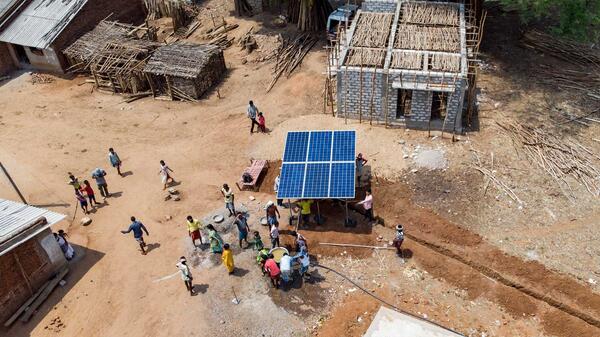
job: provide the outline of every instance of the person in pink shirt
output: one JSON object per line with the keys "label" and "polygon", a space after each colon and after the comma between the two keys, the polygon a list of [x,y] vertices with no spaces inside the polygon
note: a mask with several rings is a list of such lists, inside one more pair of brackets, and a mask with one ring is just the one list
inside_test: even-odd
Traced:
{"label": "person in pink shirt", "polygon": [[275,288],[279,288],[280,282],[280,275],[281,273],[279,267],[278,267],[273,254],[269,254],[268,258],[264,265],[264,269],[269,275],[272,283]]}
{"label": "person in pink shirt", "polygon": [[373,208],[372,210],[373,204],[373,197],[371,191],[371,189],[367,189],[365,199],[362,201],[357,203],[357,205],[363,205],[365,212],[364,217],[365,215],[365,219],[367,219],[370,221],[374,221],[375,219],[373,215]]}

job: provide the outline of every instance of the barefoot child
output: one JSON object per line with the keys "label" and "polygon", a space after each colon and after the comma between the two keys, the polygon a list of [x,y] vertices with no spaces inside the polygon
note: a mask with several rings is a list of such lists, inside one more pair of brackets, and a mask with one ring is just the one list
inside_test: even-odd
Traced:
{"label": "barefoot child", "polygon": [[98,205],[101,204],[97,202],[95,198],[94,192],[88,180],[84,180],[83,190],[86,194],[88,198],[90,206]]}
{"label": "barefoot child", "polygon": [[266,123],[265,118],[262,112],[259,112],[258,115],[258,120],[259,128],[262,133],[265,133],[266,131]]}
{"label": "barefoot child", "polygon": [[88,204],[85,198],[81,193],[79,190],[75,190],[75,196],[85,214],[89,214],[88,208]]}

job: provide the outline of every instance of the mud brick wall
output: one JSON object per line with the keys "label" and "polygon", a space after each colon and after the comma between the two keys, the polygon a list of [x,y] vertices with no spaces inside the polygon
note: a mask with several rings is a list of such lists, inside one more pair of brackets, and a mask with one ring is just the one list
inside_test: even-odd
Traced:
{"label": "mud brick wall", "polygon": [[397,4],[397,2],[389,1],[366,1],[362,3],[361,8],[363,11],[374,12],[391,13],[395,13]]}
{"label": "mud brick wall", "polygon": [[7,74],[16,69],[16,67],[12,58],[10,52],[8,45],[6,43],[0,42],[0,76],[6,75]]}

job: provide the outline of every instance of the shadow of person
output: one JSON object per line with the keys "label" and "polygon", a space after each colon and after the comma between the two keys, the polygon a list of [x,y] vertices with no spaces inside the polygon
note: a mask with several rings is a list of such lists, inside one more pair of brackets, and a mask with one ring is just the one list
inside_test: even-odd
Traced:
{"label": "shadow of person", "polygon": [[233,276],[242,277],[249,273],[249,270],[242,268],[236,267],[234,270],[233,274],[232,274]]}
{"label": "shadow of person", "polygon": [[402,257],[405,259],[411,259],[413,256],[413,251],[409,249],[402,249]]}
{"label": "shadow of person", "polygon": [[178,181],[173,181],[167,184],[167,188],[173,187],[181,185],[182,181],[180,180]]}
{"label": "shadow of person", "polygon": [[209,287],[209,285],[207,284],[194,284],[193,287],[193,289],[197,295],[198,294],[200,293],[204,294],[206,293]]}
{"label": "shadow of person", "polygon": [[146,251],[147,253],[153,250],[157,249],[161,246],[160,243],[151,243],[146,245]]}
{"label": "shadow of person", "polygon": [[122,191],[117,191],[119,192],[114,192],[110,193],[110,198],[117,198],[121,197],[123,193]]}
{"label": "shadow of person", "polygon": [[121,178],[122,177],[126,177],[134,174],[133,173],[133,172],[129,170],[130,171],[122,172]]}

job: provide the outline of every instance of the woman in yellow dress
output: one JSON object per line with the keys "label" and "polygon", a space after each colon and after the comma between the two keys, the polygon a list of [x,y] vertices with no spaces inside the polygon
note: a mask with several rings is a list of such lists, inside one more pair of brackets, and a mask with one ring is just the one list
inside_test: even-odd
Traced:
{"label": "woman in yellow dress", "polygon": [[230,245],[226,243],[226,244],[223,245],[222,261],[224,265],[225,265],[230,275],[233,274],[235,268],[234,265],[233,254],[230,248]]}

